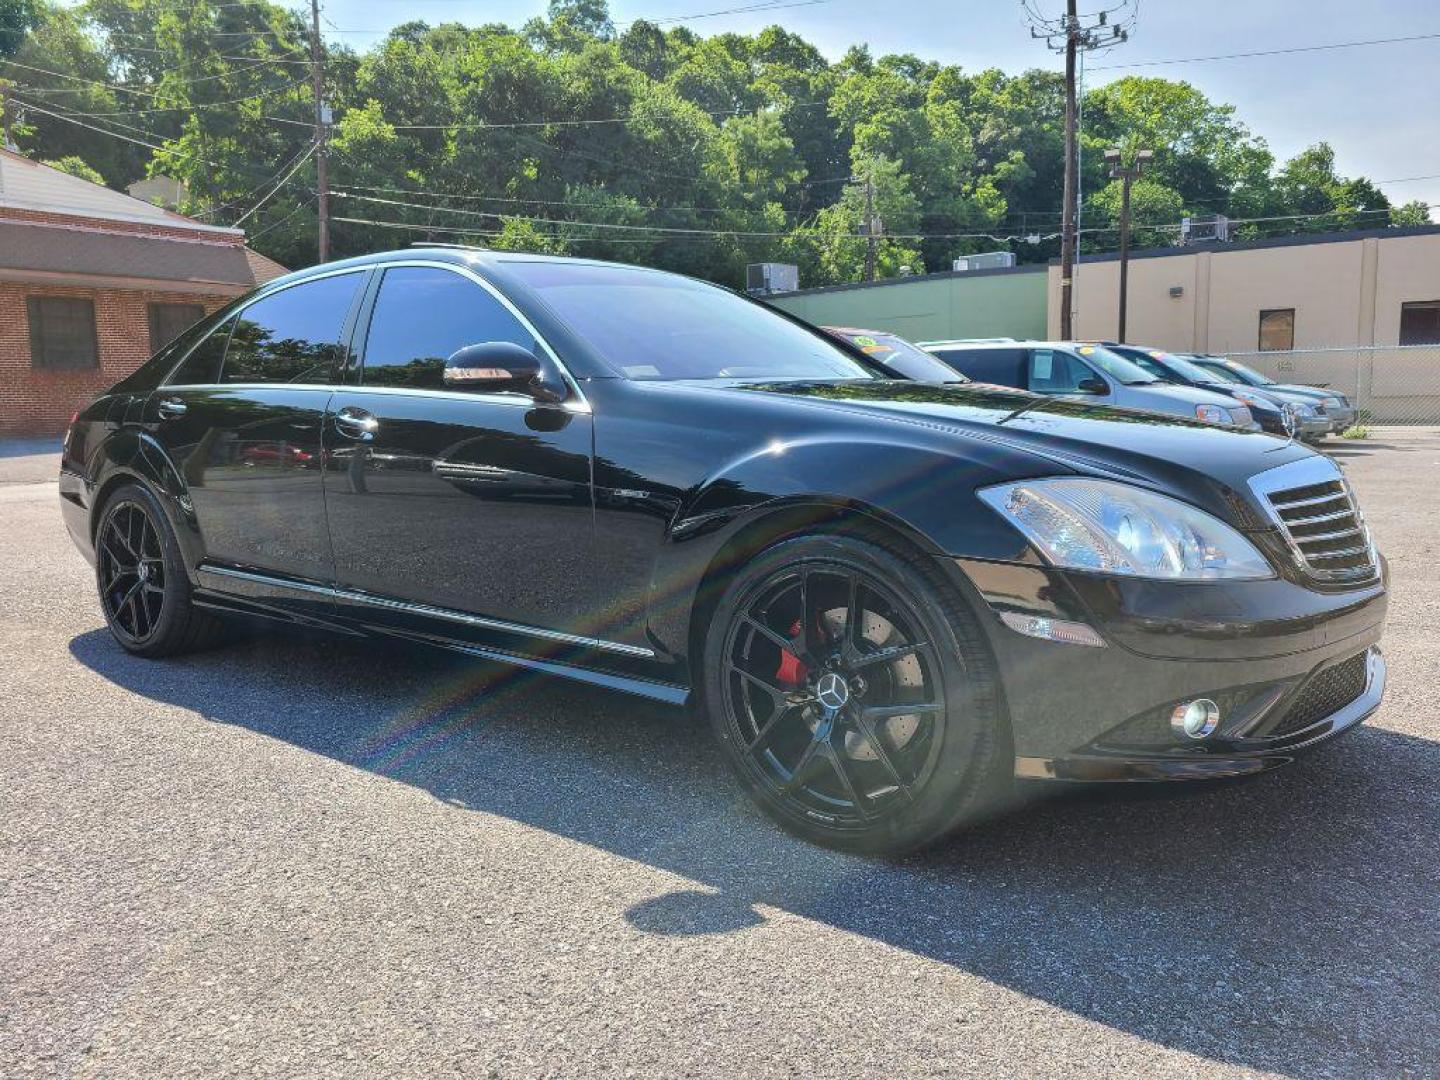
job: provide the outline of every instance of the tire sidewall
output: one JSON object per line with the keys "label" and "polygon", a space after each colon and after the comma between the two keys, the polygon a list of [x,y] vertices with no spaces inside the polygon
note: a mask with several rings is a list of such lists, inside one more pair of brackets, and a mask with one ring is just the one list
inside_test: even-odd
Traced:
{"label": "tire sidewall", "polygon": [[190,594],[188,574],[170,523],[158,499],[143,485],[136,483],[121,486],[106,500],[95,535],[97,548],[112,517],[118,509],[127,504],[138,506],[149,518],[159,537],[164,570],[164,592],[159,619],[149,635],[138,642],[131,638],[115,622],[106,605],[101,574],[102,558],[97,554],[95,572],[96,587],[101,603],[102,614],[115,640],[128,651],[140,655],[160,654],[169,650],[172,641],[180,630],[185,607],[189,604]]}
{"label": "tire sidewall", "polygon": [[[924,845],[949,831],[973,811],[986,792],[988,775],[993,771],[999,721],[994,664],[971,612],[957,596],[941,601],[942,586],[903,557],[867,541],[845,537],[801,537],[780,542],[755,557],[736,574],[717,605],[704,646],[703,705],[714,734],[747,791],[784,827],[816,842],[853,851],[898,853]],[[724,672],[724,653],[731,623],[777,572],[807,562],[836,564],[860,570],[879,579],[913,609],[933,646],[946,707],[946,718],[933,771],[911,807],[889,815],[867,829],[837,829],[824,825],[778,795],[761,778],[759,768],[739,744],[728,717],[728,688]]]}

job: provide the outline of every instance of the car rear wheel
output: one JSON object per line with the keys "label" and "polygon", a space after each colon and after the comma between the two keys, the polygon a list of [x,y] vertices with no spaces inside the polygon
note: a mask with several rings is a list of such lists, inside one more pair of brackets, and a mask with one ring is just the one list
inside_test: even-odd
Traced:
{"label": "car rear wheel", "polygon": [[762,808],[788,829],[819,843],[854,851],[894,854],[933,842],[994,803],[1009,779],[993,661],[969,609],[920,557],[854,538],[804,537],[777,543],[738,572],[719,603],[705,649],[705,706],[711,725],[740,779]]}
{"label": "car rear wheel", "polygon": [[203,649],[217,642],[224,627],[217,618],[195,607],[178,543],[155,497],[140,485],[128,485],[116,491],[106,504],[96,533],[96,575],[102,609],[112,635],[125,650],[145,657],[159,657]]}

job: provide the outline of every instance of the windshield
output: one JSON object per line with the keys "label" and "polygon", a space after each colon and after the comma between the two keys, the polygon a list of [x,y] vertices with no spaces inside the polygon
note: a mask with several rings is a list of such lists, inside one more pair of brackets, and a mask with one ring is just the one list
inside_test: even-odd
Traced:
{"label": "windshield", "polygon": [[634,380],[790,379],[805,380],[872,379],[878,376],[817,331],[809,331],[760,304],[749,301],[720,288],[677,275],[622,266],[516,260],[505,267],[532,289],[613,368]]}
{"label": "windshield", "polygon": [[1154,364],[1159,370],[1154,373],[1172,373],[1184,380],[1202,383],[1214,383],[1222,379],[1216,373],[1180,356],[1164,352],[1136,360],[1148,371],[1152,370],[1150,365]]}
{"label": "windshield", "polygon": [[1077,346],[1075,351],[1095,366],[1123,384],[1130,385],[1141,385],[1155,383],[1161,381],[1130,360],[1103,347],[1092,345]]}
{"label": "windshield", "polygon": [[893,373],[907,379],[932,382],[966,382],[970,380],[909,342],[892,334],[837,328],[826,328],[829,332],[848,341]]}
{"label": "windshield", "polygon": [[1203,363],[1208,369],[1216,371],[1231,381],[1254,386],[1267,386],[1278,385],[1275,381],[1248,367],[1235,361],[1221,358],[1207,359]]}

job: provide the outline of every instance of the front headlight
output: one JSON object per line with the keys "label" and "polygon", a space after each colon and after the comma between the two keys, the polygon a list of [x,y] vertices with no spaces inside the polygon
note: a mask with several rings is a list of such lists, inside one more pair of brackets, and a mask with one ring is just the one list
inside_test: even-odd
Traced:
{"label": "front headlight", "polygon": [[1195,406],[1195,415],[1201,420],[1211,424],[1226,425],[1234,423],[1230,411],[1220,406],[1211,404],[1200,404]]}
{"label": "front headlight", "polygon": [[1295,411],[1298,416],[1305,418],[1312,418],[1318,415],[1316,407],[1307,403],[1295,403]]}
{"label": "front headlight", "polygon": [[1051,478],[999,485],[979,490],[979,497],[1019,529],[1054,566],[1147,578],[1194,580],[1271,578],[1275,573],[1260,552],[1236,530],[1211,515],[1174,499],[1118,482],[1081,478]]}
{"label": "front headlight", "polygon": [[1345,401],[1338,397],[1327,397],[1322,400],[1322,404],[1328,408],[1345,408]]}

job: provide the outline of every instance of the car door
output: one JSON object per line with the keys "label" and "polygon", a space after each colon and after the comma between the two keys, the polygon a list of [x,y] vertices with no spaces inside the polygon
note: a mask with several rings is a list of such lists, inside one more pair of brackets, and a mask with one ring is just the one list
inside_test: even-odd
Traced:
{"label": "car door", "polygon": [[446,389],[442,378],[445,360],[463,347],[485,342],[508,341],[538,354],[547,349],[532,328],[497,291],[467,270],[446,264],[390,264],[377,282],[363,322],[358,384],[339,389],[330,403],[327,433],[335,448],[324,483],[341,600],[359,617],[428,628],[459,637],[508,633],[507,646],[533,652],[538,641],[588,636],[597,623],[592,601],[591,416],[574,405],[540,404],[527,395]]}
{"label": "car door", "polygon": [[343,369],[341,341],[358,302],[367,270],[310,279],[261,296],[232,315],[198,343],[147,402],[147,420],[177,466],[200,533],[208,566],[329,584],[334,574],[323,503],[323,427],[326,405]]}
{"label": "car door", "polygon": [[[1066,350],[1046,347],[1029,349],[1029,389],[1033,392],[1058,396],[1093,404],[1115,404],[1115,390],[1110,380],[1073,353]],[[1087,383],[1098,387],[1102,385],[1106,388],[1103,393],[1086,389]]]}

